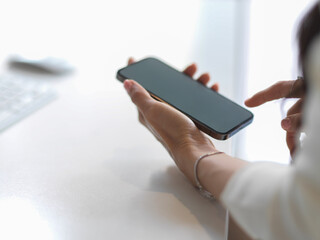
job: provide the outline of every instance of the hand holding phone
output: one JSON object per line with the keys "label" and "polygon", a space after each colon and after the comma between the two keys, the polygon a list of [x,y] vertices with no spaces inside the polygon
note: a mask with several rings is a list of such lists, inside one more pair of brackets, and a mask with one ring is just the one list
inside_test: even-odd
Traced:
{"label": "hand holding phone", "polygon": [[[124,86],[132,101],[138,109],[140,122],[159,140],[169,153],[182,173],[186,176],[193,185],[196,186],[194,171],[195,161],[202,155],[218,151],[207,135],[202,133],[190,119],[184,114],[169,105],[155,100],[150,95],[140,84],[132,80],[124,80]],[[223,189],[231,174],[238,170],[246,164],[245,162],[227,155],[228,154],[220,154],[216,157],[212,158],[208,161],[211,167],[204,167],[211,172],[212,163],[216,162],[217,165],[213,164],[213,169],[216,169],[216,165],[227,171],[224,175],[219,177],[215,183],[219,182],[219,185],[212,186],[209,191],[219,197]],[[201,178],[202,183],[208,182],[206,183],[212,182],[211,177],[205,179]],[[221,165],[222,161],[226,164]],[[193,75],[188,72],[189,76]],[[202,166],[202,171],[204,171]]]}
{"label": "hand holding phone", "polygon": [[244,127],[251,123],[253,117],[252,113],[219,94],[209,89],[185,74],[174,69],[157,59],[153,58],[148,58],[132,64],[118,71],[117,78],[121,81],[128,79],[133,79],[139,83],[156,99],[172,106],[193,120],[199,129],[211,136],[217,139],[223,140],[228,138]]}

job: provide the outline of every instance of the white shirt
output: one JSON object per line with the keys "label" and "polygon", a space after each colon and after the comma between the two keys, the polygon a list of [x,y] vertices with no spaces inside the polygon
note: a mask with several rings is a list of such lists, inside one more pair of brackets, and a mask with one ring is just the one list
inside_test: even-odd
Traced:
{"label": "white shirt", "polygon": [[[304,128],[307,134],[307,138],[304,141],[303,147],[298,151],[295,157],[295,163],[290,166],[286,166],[274,163],[254,163],[249,165],[235,174],[229,181],[222,194],[221,200],[225,206],[229,209],[229,212],[238,223],[249,235],[255,239],[272,240],[295,240],[315,240],[320,239],[320,38],[311,49],[309,58],[307,71],[311,81],[306,105],[304,113]],[[266,151],[271,151],[273,150],[266,147]]]}

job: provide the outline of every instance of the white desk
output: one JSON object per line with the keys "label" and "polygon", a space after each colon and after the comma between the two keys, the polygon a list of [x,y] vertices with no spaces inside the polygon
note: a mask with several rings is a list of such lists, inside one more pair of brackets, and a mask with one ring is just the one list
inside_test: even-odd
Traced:
{"label": "white desk", "polygon": [[[4,239],[5,234],[12,234],[19,239],[129,239],[212,239],[223,239],[225,212],[219,204],[210,202],[199,195],[178,170],[160,144],[155,141],[149,132],[139,125],[135,110],[120,83],[114,79],[105,77],[86,79],[86,73],[81,71],[71,77],[59,80],[47,79],[43,76],[34,76],[56,86],[59,93],[59,98],[47,106],[0,134],[0,221],[1,225],[0,238]],[[83,89],[88,81],[93,84],[92,89],[96,89],[95,94],[84,94]]]}

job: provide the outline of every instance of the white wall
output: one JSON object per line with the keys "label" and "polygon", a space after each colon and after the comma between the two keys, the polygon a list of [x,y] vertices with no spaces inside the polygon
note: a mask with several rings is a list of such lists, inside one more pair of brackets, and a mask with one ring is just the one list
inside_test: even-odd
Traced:
{"label": "white wall", "polygon": [[[257,0],[252,2],[251,6],[249,50],[249,63],[247,84],[248,88],[248,97],[280,80],[286,80],[295,79],[299,74],[297,68],[296,55],[296,26],[301,15],[313,1],[307,0],[286,0],[278,1],[274,0],[268,1]],[[252,161],[266,160],[284,163],[289,162],[289,153],[286,146],[285,139],[285,133],[280,126],[280,122],[282,118],[280,105],[282,100],[269,103],[253,110],[255,117],[253,124],[243,132],[244,148],[240,149],[238,153],[239,156]],[[289,101],[289,105],[293,103]]]}

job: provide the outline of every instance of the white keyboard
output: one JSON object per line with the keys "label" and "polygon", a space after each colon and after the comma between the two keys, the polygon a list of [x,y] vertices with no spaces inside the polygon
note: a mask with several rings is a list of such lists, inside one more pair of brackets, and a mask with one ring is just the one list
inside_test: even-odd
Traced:
{"label": "white keyboard", "polygon": [[24,77],[8,76],[0,76],[0,132],[12,125],[43,106],[53,100],[56,96],[55,92],[47,87],[43,83],[36,82],[31,79],[25,79]]}

